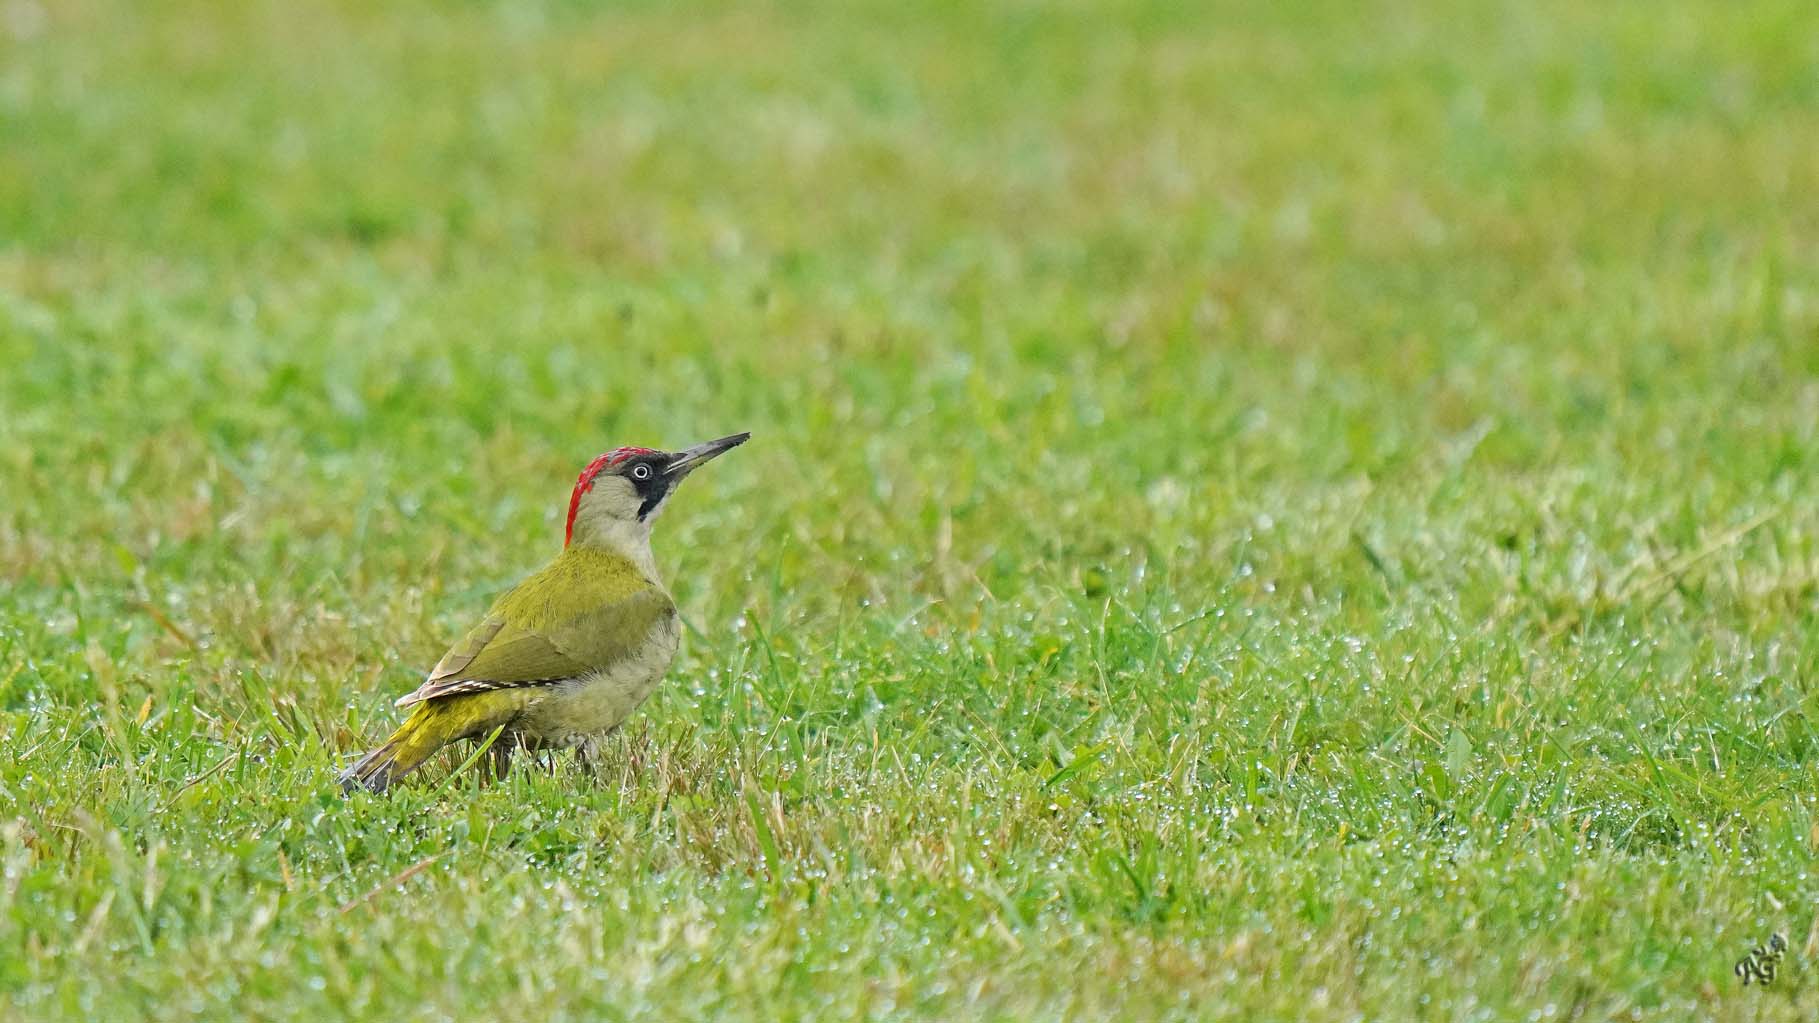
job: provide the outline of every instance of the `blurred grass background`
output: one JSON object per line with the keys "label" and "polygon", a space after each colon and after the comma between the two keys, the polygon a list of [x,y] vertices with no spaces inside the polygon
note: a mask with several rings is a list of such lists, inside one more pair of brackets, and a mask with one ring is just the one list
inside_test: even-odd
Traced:
{"label": "blurred grass background", "polygon": [[[1806,2],[1013,4],[155,3],[0,3],[0,778],[0,991],[13,1017],[846,1018],[1807,1019],[1819,1010],[1815,768],[1819,694],[1819,17]],[[693,481],[658,527],[657,553],[691,627],[679,665],[595,778],[564,762],[488,787],[443,769],[387,800],[339,797],[331,772],[396,719],[389,706],[497,592],[555,552],[572,474],[617,443],[677,446],[742,428],[755,440]],[[1793,946],[1773,988],[1741,988],[1731,964],[1777,929]]]}

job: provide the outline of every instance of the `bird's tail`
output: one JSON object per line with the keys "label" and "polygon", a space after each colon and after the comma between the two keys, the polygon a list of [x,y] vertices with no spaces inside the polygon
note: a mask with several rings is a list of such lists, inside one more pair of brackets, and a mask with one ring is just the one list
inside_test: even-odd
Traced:
{"label": "bird's tail", "polygon": [[[443,746],[462,738],[483,735],[512,721],[529,700],[528,689],[517,688],[478,692],[441,697],[416,704],[411,714],[387,740],[340,774],[339,781],[344,791],[362,788],[383,793],[391,784],[419,766]],[[503,754],[510,744],[494,747]]]}
{"label": "bird's tail", "polygon": [[419,766],[443,745],[456,737],[444,734],[441,719],[446,716],[438,703],[426,702],[418,705],[413,712],[386,741],[341,773],[339,780],[344,791],[364,788],[381,794],[395,781]]}

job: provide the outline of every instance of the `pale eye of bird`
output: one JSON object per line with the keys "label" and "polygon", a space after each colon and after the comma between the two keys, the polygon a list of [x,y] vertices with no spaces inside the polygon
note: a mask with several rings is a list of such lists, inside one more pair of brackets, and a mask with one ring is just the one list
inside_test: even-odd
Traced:
{"label": "pale eye of bird", "polygon": [[643,480],[650,478],[652,470],[648,464],[638,464],[631,470],[631,474],[634,479]]}

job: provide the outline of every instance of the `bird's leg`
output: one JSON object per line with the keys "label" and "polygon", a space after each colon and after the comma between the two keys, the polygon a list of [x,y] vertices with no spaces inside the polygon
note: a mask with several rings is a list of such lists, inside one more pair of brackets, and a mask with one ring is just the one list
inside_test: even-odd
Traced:
{"label": "bird's leg", "polygon": [[509,773],[511,760],[515,745],[513,741],[502,735],[499,739],[494,742],[488,753],[491,764],[491,772],[495,780],[504,781]]}
{"label": "bird's leg", "polygon": [[587,774],[598,777],[603,759],[604,736],[589,736],[576,746],[576,762]]}

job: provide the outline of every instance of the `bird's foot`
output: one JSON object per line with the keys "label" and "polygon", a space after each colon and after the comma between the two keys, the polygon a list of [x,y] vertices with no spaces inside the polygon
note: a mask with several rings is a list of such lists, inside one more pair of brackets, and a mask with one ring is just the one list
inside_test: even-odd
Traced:
{"label": "bird's foot", "polygon": [[508,777],[515,745],[502,737],[494,743],[488,751],[488,758],[490,762],[490,775],[493,780],[502,782]]}

